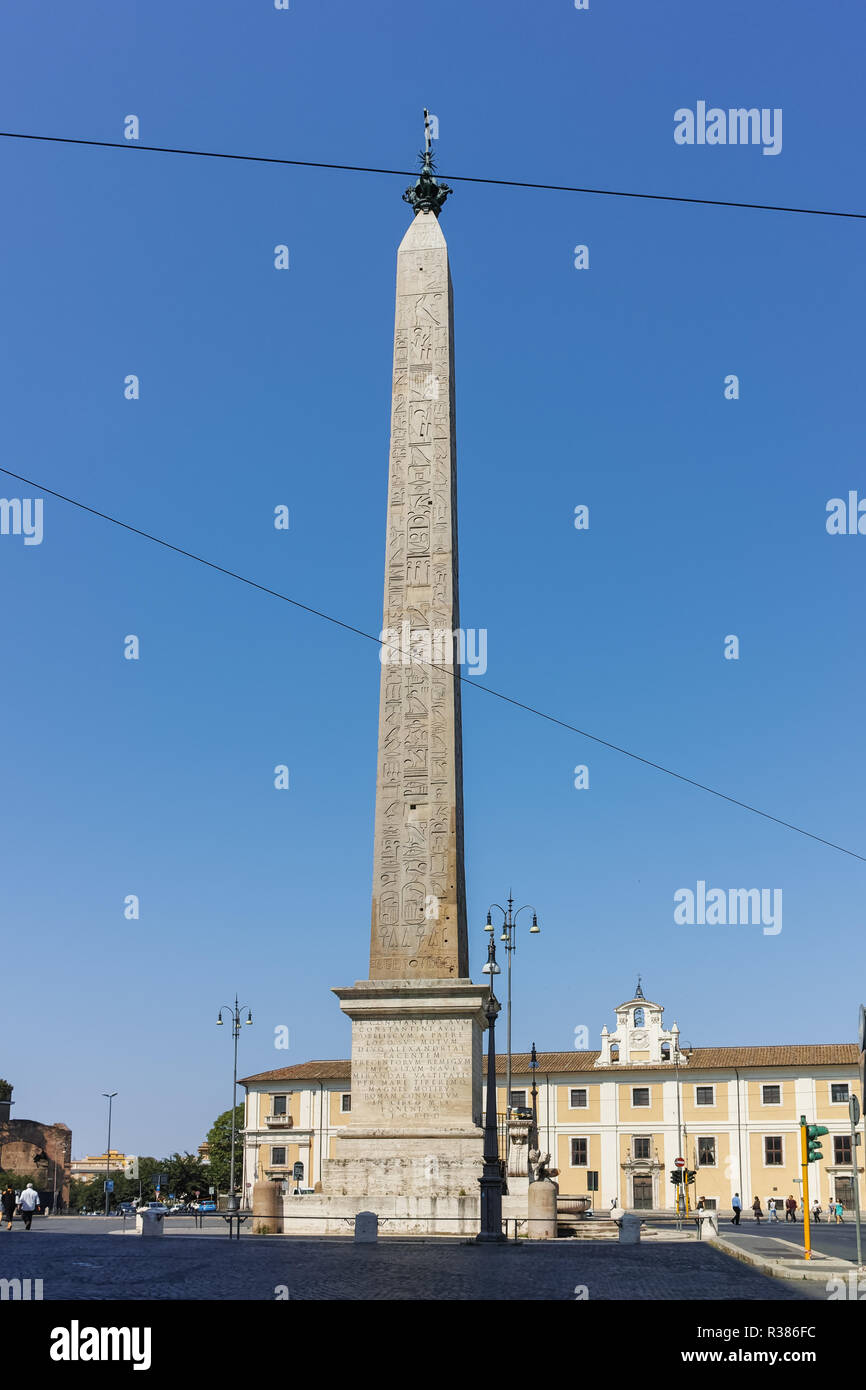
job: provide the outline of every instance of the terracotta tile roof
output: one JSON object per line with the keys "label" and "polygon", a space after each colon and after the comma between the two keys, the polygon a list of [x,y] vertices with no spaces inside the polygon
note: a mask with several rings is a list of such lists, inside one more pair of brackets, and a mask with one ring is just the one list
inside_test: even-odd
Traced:
{"label": "terracotta tile roof", "polygon": [[314,1060],[287,1067],[267,1071],[239,1079],[240,1084],[267,1081],[283,1081],[308,1079],[317,1080],[348,1080],[351,1072],[350,1062],[339,1060]]}
{"label": "terracotta tile roof", "polygon": [[[860,1054],[855,1044],[832,1043],[826,1044],[773,1045],[694,1048],[681,1072],[741,1068],[765,1068],[777,1066],[855,1066]],[[271,1081],[318,1080],[350,1081],[351,1062],[337,1059],[306,1062],[242,1078],[241,1084]],[[596,1067],[599,1051],[538,1052],[539,1073],[608,1073],[632,1069],[626,1064],[615,1064],[605,1067]],[[530,1053],[512,1053],[512,1076],[529,1076]],[[497,1054],[497,1075],[505,1075],[507,1067],[507,1056]],[[636,1064],[635,1069],[653,1069],[670,1064]]]}

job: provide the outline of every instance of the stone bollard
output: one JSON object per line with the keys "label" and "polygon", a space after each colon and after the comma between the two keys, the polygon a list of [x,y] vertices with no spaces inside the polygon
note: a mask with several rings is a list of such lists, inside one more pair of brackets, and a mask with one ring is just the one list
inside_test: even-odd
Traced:
{"label": "stone bollard", "polygon": [[547,1179],[541,1179],[530,1183],[528,1190],[528,1228],[527,1232],[529,1240],[542,1240],[555,1239],[557,1234],[557,1206],[558,1184]]}
{"label": "stone bollard", "polygon": [[145,1211],[137,1213],[136,1220],[136,1232],[144,1239],[164,1236],[164,1227],[163,1214],[151,1211]]}
{"label": "stone bollard", "polygon": [[365,1211],[356,1214],[354,1226],[354,1239],[356,1243],[376,1243],[378,1238],[378,1217],[376,1213]]}
{"label": "stone bollard", "polygon": [[622,1216],[618,1223],[619,1227],[619,1242],[625,1244],[635,1244],[640,1242],[640,1236],[641,1218],[634,1214],[623,1212]]}
{"label": "stone bollard", "polygon": [[257,1234],[270,1234],[279,1233],[281,1226],[281,1195],[279,1183],[268,1179],[256,1181],[253,1188],[253,1232]]}
{"label": "stone bollard", "polygon": [[699,1222],[698,1239],[710,1239],[714,1236],[718,1236],[718,1216],[717,1212],[708,1210],[701,1210],[698,1214]]}

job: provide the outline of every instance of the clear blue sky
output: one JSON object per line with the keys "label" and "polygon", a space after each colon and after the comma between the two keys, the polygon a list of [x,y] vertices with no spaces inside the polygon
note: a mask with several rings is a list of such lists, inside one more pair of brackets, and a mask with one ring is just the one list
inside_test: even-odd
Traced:
{"label": "clear blue sky", "polygon": [[[489,684],[864,854],[863,584],[866,538],[826,535],[826,500],[866,486],[863,458],[864,224],[855,221],[455,184],[443,217],[456,293],[462,622],[489,631]],[[112,1140],[131,1153],[193,1148],[231,1097],[231,1039],[213,1020],[237,989],[256,1021],[242,1036],[241,1073],[349,1051],[349,1031],[329,990],[367,974],[379,661],[371,645],[48,497],[41,546],[2,536],[2,1074],[15,1082],[16,1114],[71,1125],[76,1155],[104,1146],[105,1091],[118,1091]],[[380,630],[395,251],[407,224],[406,179],[1,140],[4,465],[370,631]],[[863,211],[862,13],[854,1],[701,7],[592,0],[588,13],[558,3],[295,0],[281,13],[268,0],[104,3],[14,8],[0,22],[0,125],[5,130],[119,141],[127,114],[140,116],[142,143],[408,169],[414,165],[424,104],[439,117],[442,172]],[[593,1042],[638,975],[692,1044],[847,1040],[866,986],[863,864],[470,690],[464,695],[466,855],[473,974],[480,975],[487,903],[508,893],[538,906],[543,935],[522,940],[515,964],[514,1046],[568,1049],[581,1023]],[[674,110],[697,104],[783,108],[783,152],[674,144]],[[710,886],[783,889],[784,928],[673,926],[673,893],[702,879]],[[273,790],[275,764],[291,767],[291,790]],[[273,269],[275,244],[290,245],[291,270]],[[287,535],[271,526],[278,503],[292,509]],[[140,375],[141,400],[123,400],[126,374]],[[590,790],[572,788],[575,764],[590,765]],[[740,661],[722,659],[727,633],[741,638]],[[141,921],[123,919],[128,893],[141,896]],[[588,533],[572,527],[578,503],[592,508]],[[575,244],[590,246],[590,270],[573,269]],[[122,659],[128,633],[140,636],[141,660]],[[740,376],[740,400],[723,399],[726,374]],[[273,1049],[279,1024],[290,1027],[290,1051]],[[33,493],[1,478],[0,495]]]}

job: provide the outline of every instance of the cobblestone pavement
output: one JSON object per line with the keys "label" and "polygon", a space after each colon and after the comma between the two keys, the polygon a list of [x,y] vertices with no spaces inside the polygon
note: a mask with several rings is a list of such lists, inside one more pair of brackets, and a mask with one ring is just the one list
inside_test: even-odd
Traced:
{"label": "cobblestone pavement", "polygon": [[569,1301],[581,1296],[591,1300],[703,1300],[720,1299],[788,1301],[825,1297],[824,1293],[770,1278],[704,1244],[661,1244],[621,1247],[615,1242],[543,1243],[484,1247],[456,1242],[383,1239],[376,1245],[356,1245],[353,1240],[251,1237],[244,1240],[177,1234],[146,1242],[131,1235],[53,1233],[43,1226],[38,1237],[20,1230],[0,1233],[0,1278],[42,1278],[44,1300],[275,1300],[282,1285],[291,1300],[520,1300]]}

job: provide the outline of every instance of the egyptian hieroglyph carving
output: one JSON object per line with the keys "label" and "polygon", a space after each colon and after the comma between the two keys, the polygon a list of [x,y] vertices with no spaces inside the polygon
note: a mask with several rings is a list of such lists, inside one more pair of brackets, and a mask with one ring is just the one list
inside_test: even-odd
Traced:
{"label": "egyptian hieroglyph carving", "polygon": [[446,243],[433,212],[418,211],[398,251],[383,630],[392,634],[381,679],[370,979],[468,978],[463,866],[462,779],[459,682],[453,678],[454,643],[435,637],[459,629],[457,568],[452,296]]}

